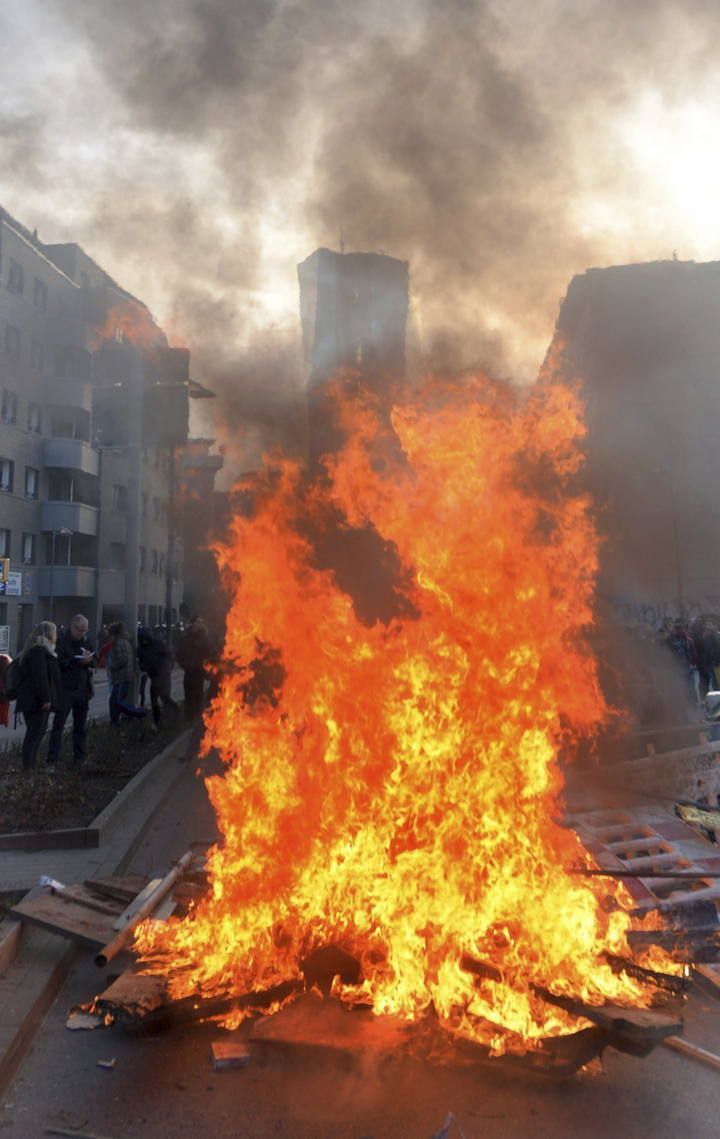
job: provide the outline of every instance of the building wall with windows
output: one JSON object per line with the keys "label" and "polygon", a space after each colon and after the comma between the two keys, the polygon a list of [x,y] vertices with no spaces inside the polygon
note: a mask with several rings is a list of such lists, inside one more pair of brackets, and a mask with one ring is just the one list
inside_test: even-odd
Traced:
{"label": "building wall with windows", "polygon": [[[165,566],[168,544],[169,459],[167,449],[150,448],[133,458],[133,447],[102,438],[98,408],[103,388],[110,382],[99,365],[100,350],[109,337],[119,343],[130,339],[135,322],[150,332],[154,347],[167,350],[167,341],[143,304],[120,287],[77,245],[47,245],[0,207],[0,551],[11,558],[11,580],[0,592],[0,625],[10,626],[10,649],[15,652],[37,621],[51,617],[65,625],[76,611],[87,613],[92,626],[124,616],[128,565],[141,558],[137,598],[139,619],[159,625],[165,618]],[[137,470],[147,514],[140,519],[139,539],[132,550],[128,546],[128,490],[133,470]],[[179,568],[173,588],[173,608],[178,611],[182,598],[182,577]],[[150,382],[151,366],[146,365],[142,382]],[[132,418],[121,400],[119,415]],[[122,313],[113,327],[113,313]]]}

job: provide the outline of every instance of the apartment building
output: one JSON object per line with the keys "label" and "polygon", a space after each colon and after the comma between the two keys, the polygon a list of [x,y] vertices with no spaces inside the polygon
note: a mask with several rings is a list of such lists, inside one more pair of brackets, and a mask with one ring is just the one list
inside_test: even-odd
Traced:
{"label": "apartment building", "polygon": [[187,401],[191,386],[187,352],[168,348],[166,337],[142,302],[125,291],[75,243],[47,245],[0,207],[0,556],[10,557],[10,579],[0,587],[0,641],[14,653],[37,621],[49,617],[64,625],[75,611],[87,614],[94,629],[115,618],[158,625],[166,619],[168,583],[171,595],[171,618],[175,620],[183,595],[181,542],[174,540],[171,507],[174,495],[174,449],[187,438]]}

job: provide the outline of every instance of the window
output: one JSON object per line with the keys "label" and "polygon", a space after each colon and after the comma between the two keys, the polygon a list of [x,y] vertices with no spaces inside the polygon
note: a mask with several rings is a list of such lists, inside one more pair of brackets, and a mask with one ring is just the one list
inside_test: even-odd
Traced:
{"label": "window", "polygon": [[84,564],[80,561],[72,561],[72,544],[74,539],[68,534],[63,534],[57,531],[45,533],[45,565],[59,565]]}
{"label": "window", "polygon": [[0,490],[12,492],[14,483],[14,462],[11,460],[0,458]]}
{"label": "window", "polygon": [[45,356],[43,343],[35,339],[31,340],[30,355],[30,359],[31,367],[36,370],[42,372],[44,365],[44,358]]}
{"label": "window", "polygon": [[17,294],[22,294],[24,289],[24,270],[22,265],[11,258],[10,263],[8,281],[8,288],[10,292]]}
{"label": "window", "polygon": [[157,624],[158,614],[158,607],[155,605],[149,605],[148,608],[148,623],[152,628]]}
{"label": "window", "polygon": [[155,549],[151,549],[151,574],[158,576],[158,551]]}
{"label": "window", "polygon": [[8,323],[5,330],[5,351],[7,355],[14,359],[18,359],[20,355],[20,346],[21,342],[20,331],[16,326]]}
{"label": "window", "polygon": [[39,471],[31,467],[25,467],[25,495],[29,498],[37,498],[39,489]]}
{"label": "window", "polygon": [[34,565],[36,558],[36,538],[35,534],[29,533],[23,533],[22,538],[22,560],[24,565]]}
{"label": "window", "polygon": [[3,389],[0,407],[0,416],[5,423],[17,423],[18,402],[18,398],[15,393],[7,389]]}
{"label": "window", "polygon": [[11,531],[8,529],[0,529],[0,557],[9,557],[11,548]]}
{"label": "window", "polygon": [[143,546],[139,546],[139,572],[145,572],[146,564],[146,548]]}
{"label": "window", "polygon": [[143,519],[147,518],[148,510],[148,496],[147,492],[142,492],[141,501],[141,515]]}
{"label": "window", "polygon": [[36,277],[34,280],[34,306],[43,312],[47,312],[48,292],[47,285]]}
{"label": "window", "polygon": [[27,423],[28,427],[28,431],[35,433],[40,434],[42,429],[42,417],[40,405],[29,401],[28,408],[28,418]]}
{"label": "window", "polygon": [[161,520],[162,512],[162,506],[161,501],[158,497],[154,496],[153,499],[153,518],[156,522]]}
{"label": "window", "polygon": [[127,487],[117,484],[113,486],[113,502],[112,509],[117,512],[127,512]]}
{"label": "window", "polygon": [[160,553],[159,560],[158,573],[162,578],[165,574],[165,555]]}
{"label": "window", "polygon": [[49,501],[75,501],[73,476],[69,472],[59,469],[51,469],[48,473],[48,491],[47,496]]}
{"label": "window", "polygon": [[110,565],[112,569],[121,570],[125,568],[126,548],[125,544],[116,542],[110,542]]}

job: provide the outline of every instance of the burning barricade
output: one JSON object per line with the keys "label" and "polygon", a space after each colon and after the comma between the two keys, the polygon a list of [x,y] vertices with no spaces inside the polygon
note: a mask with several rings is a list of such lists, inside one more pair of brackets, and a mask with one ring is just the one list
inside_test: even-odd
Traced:
{"label": "burning barricade", "polygon": [[[226,1025],[287,1004],[312,986],[366,1017],[391,1016],[419,1038],[427,1031],[469,1054],[563,1071],[575,1070],[609,1043],[640,1055],[680,1026],[677,1017],[650,1009],[658,992],[682,990],[681,966],[659,949],[629,950],[631,900],[620,882],[574,873],[594,865],[574,832],[561,823],[563,778],[558,757],[593,735],[609,716],[586,637],[592,622],[597,543],[589,502],[575,487],[583,429],[578,400],[567,386],[543,383],[525,399],[481,377],[464,386],[429,384],[385,420],[369,399],[339,404],[347,444],[312,481],[292,462],[276,460],[253,486],[253,509],[233,520],[230,539],[216,553],[232,599],[220,688],[207,717],[204,749],[218,752],[224,772],[206,780],[222,840],[206,856],[207,889],[183,917],[140,924],[133,949],[153,1008],[185,1008],[194,1017],[223,1015]],[[335,570],[319,564],[316,536],[331,525],[336,532],[371,529],[403,570],[395,578],[396,614],[377,621],[363,620]],[[257,661],[270,660],[264,683]]]}

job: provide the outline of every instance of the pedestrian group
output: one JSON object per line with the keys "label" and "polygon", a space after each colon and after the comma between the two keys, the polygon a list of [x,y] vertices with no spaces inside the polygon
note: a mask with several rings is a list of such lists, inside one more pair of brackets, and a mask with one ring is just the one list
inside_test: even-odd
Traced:
{"label": "pedestrian group", "polygon": [[[16,660],[0,653],[0,726],[9,726],[12,700],[15,704],[15,717],[21,716],[26,727],[22,745],[22,768],[27,774],[36,768],[39,749],[52,718],[46,761],[48,771],[54,771],[59,760],[63,735],[68,720],[72,716],[72,748],[74,765],[81,771],[87,762],[87,729],[95,668],[106,668],[109,682],[109,718],[112,725],[119,726],[122,719],[137,720],[149,716],[144,700],[148,684],[153,731],[158,729],[166,709],[176,721],[180,711],[171,693],[173,653],[161,634],[143,626],[138,629],[137,645],[119,620],[103,629],[102,644],[97,652],[88,637],[89,623],[86,616],[79,614],[73,616],[67,629],[58,630],[54,622],[42,621],[34,628]],[[207,669],[212,653],[207,627],[202,619],[196,616],[179,636],[176,648],[177,662],[184,671],[184,715],[187,723],[201,722],[206,696]],[[140,703],[133,702],[138,672],[140,681]]]}

